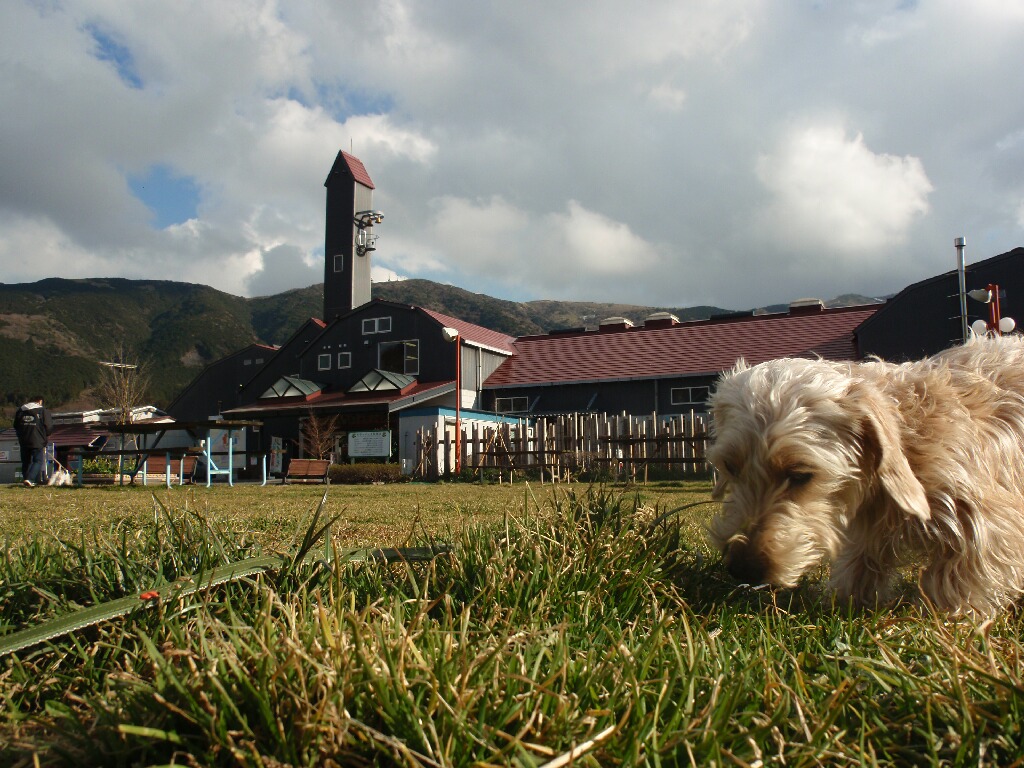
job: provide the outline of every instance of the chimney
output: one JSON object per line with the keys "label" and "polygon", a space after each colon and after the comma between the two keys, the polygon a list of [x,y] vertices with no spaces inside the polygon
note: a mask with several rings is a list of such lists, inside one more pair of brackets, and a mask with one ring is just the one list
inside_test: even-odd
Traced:
{"label": "chimney", "polygon": [[789,306],[789,314],[792,316],[819,314],[826,308],[824,304],[819,298],[803,298],[792,301]]}
{"label": "chimney", "polygon": [[634,327],[634,324],[627,318],[619,316],[615,316],[606,318],[600,321],[599,328],[599,333],[617,332],[627,330]]}
{"label": "chimney", "polygon": [[646,318],[644,324],[644,329],[651,329],[670,328],[680,324],[678,318],[674,315],[668,312],[656,312]]}

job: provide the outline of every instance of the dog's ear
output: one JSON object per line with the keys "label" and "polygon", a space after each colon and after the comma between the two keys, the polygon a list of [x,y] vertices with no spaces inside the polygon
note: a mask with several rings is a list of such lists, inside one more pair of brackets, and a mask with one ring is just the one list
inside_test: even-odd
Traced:
{"label": "dog's ear", "polygon": [[728,487],[728,483],[723,473],[715,471],[716,481],[712,491],[711,497],[713,501],[718,501],[722,500]]}
{"label": "dog's ear", "polygon": [[904,452],[902,440],[897,427],[898,417],[891,407],[885,408],[882,396],[871,388],[857,387],[850,394],[861,409],[861,427],[865,458],[873,462],[877,476],[884,490],[898,506],[908,514],[927,522],[931,517],[929,505],[924,488],[913,472]]}

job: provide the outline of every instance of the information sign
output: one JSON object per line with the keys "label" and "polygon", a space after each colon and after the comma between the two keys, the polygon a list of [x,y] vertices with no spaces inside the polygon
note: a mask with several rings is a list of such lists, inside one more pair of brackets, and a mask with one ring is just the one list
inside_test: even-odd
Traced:
{"label": "information sign", "polygon": [[388,457],[391,453],[391,430],[373,431],[349,432],[348,437],[348,456],[353,457]]}

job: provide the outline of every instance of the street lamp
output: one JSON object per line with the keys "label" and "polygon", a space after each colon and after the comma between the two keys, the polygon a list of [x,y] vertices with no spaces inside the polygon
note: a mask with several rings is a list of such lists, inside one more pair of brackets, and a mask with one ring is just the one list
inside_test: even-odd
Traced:
{"label": "street lamp", "polygon": [[461,421],[460,417],[461,395],[461,335],[457,329],[450,327],[443,327],[442,332],[443,336],[446,341],[455,343],[456,353],[455,426],[456,430],[455,439],[455,473],[457,477],[461,474]]}
{"label": "street lamp", "polygon": [[989,317],[987,321],[980,318],[970,325],[976,335],[982,335],[988,333],[999,335],[1012,332],[1016,326],[1014,319],[1010,317],[1003,317],[1001,313],[1000,298],[1000,287],[996,284],[989,284],[983,289],[975,289],[967,292],[967,296],[974,300],[987,304],[989,308]]}

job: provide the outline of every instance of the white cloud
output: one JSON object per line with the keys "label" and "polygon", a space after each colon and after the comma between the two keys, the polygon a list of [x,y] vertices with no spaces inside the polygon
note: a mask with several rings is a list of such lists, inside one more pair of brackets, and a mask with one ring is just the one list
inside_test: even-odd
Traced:
{"label": "white cloud", "polygon": [[371,282],[375,283],[388,282],[393,282],[402,281],[409,278],[385,267],[373,266],[371,269]]}
{"label": "white cloud", "polygon": [[[736,309],[806,295],[890,292],[950,266],[943,253],[954,235],[985,232],[983,257],[1021,245],[1024,79],[1017,76],[1024,37],[1024,5],[1014,0],[979,0],[966,13],[960,1],[767,4],[764,0],[642,0],[628,7],[610,0],[492,4],[455,0],[384,0],[374,3],[262,0],[126,4],[117,0],[80,0],[66,4],[8,0],[0,30],[0,169],[0,279],[28,281],[54,275],[182,278],[238,293],[300,287],[321,269],[325,178],[338,150],[352,148],[377,184],[373,205],[386,211],[374,260],[377,275],[435,278],[505,298],[572,298],[672,305],[707,302]],[[127,182],[156,167],[194,184],[199,196],[193,220],[160,231]],[[793,116],[840,114],[844,120],[793,120]]]}
{"label": "white cloud", "polygon": [[301,250],[293,246],[279,245],[261,254],[261,268],[250,275],[247,281],[247,294],[254,296],[272,295],[281,291],[280,285],[288,285],[294,287],[305,287],[323,281],[323,263],[310,264]]}
{"label": "white cloud", "polygon": [[543,295],[550,285],[560,281],[572,284],[570,291],[576,297],[611,278],[632,275],[655,266],[660,258],[659,249],[632,231],[628,225],[588,209],[573,199],[566,203],[564,211],[531,214],[499,197],[478,201],[446,197],[435,202],[435,211],[428,239],[436,256],[436,268],[453,275],[483,270],[493,279],[498,278],[516,284],[531,295]]}
{"label": "white cloud", "polygon": [[686,94],[684,90],[676,88],[666,83],[662,83],[649,88],[648,95],[652,103],[670,112],[678,112],[683,108],[686,98]]}
{"label": "white cloud", "polygon": [[773,153],[759,157],[756,176],[771,194],[771,202],[760,214],[761,225],[773,235],[797,248],[829,252],[864,253],[878,252],[879,246],[903,245],[915,220],[929,211],[928,195],[934,190],[919,158],[875,153],[868,148],[861,133],[849,138],[841,123],[830,121],[797,127],[787,134]]}
{"label": "white cloud", "polygon": [[634,233],[627,224],[586,209],[578,201],[570,200],[566,214],[550,214],[546,219],[547,225],[542,230],[551,232],[553,237],[541,247],[553,259],[560,261],[568,268],[591,274],[598,278],[633,274],[637,270],[646,270],[657,263],[658,256],[656,248]]}

